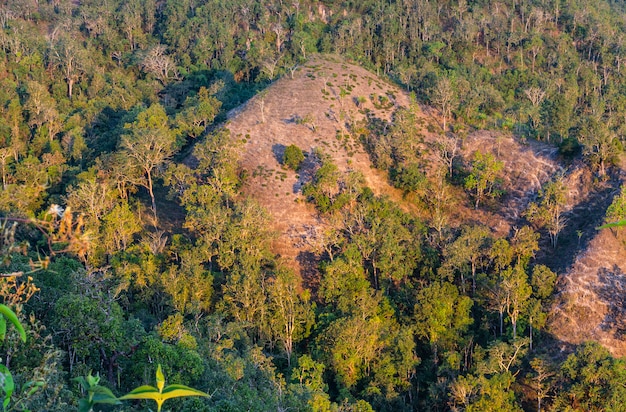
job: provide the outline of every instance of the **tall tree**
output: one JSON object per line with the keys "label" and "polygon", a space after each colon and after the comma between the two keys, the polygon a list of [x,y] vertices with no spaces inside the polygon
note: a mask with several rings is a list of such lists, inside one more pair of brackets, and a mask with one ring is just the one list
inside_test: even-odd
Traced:
{"label": "tall tree", "polygon": [[468,297],[461,295],[455,286],[447,282],[435,282],[420,291],[417,297],[417,302],[415,306],[415,318],[418,334],[427,339],[430,344],[436,362],[438,362],[439,348],[452,349],[461,342],[462,336],[473,321],[469,313],[474,302]]}
{"label": "tall tree", "polygon": [[62,37],[55,43],[51,46],[50,55],[54,63],[62,72],[67,85],[67,94],[69,99],[72,99],[73,93],[73,87],[76,82],[79,81],[84,72],[84,55],[85,49],[81,48],[75,39],[69,36],[76,36],[76,32]]}
{"label": "tall tree", "polygon": [[157,212],[154,191],[154,175],[158,168],[176,152],[174,132],[169,128],[167,116],[163,107],[157,103],[138,114],[136,121],[125,126],[129,133],[122,136],[121,148],[128,158],[129,166],[141,170],[146,180],[141,184],[148,190],[151,200],[155,223],[157,222]]}
{"label": "tall tree", "polygon": [[534,202],[530,204],[525,214],[528,220],[537,226],[547,228],[553,248],[556,248],[559,235],[566,223],[563,213],[567,202],[567,190],[562,177],[557,177],[556,179],[546,184],[539,192],[539,202]]}
{"label": "tall tree", "polygon": [[281,343],[287,357],[287,361],[289,368],[291,365],[291,360],[294,349],[294,344],[300,339],[306,336],[308,330],[313,322],[313,314],[309,300],[310,294],[309,290],[298,291],[299,286],[295,274],[289,270],[279,270],[268,286],[269,292],[271,316],[270,323],[274,335]]}
{"label": "tall tree", "polygon": [[481,200],[486,196],[494,194],[494,190],[499,179],[504,165],[503,161],[498,161],[494,155],[490,153],[483,153],[477,150],[474,154],[473,160],[470,165],[470,174],[465,180],[465,187],[474,192],[475,204],[475,208],[477,209]]}

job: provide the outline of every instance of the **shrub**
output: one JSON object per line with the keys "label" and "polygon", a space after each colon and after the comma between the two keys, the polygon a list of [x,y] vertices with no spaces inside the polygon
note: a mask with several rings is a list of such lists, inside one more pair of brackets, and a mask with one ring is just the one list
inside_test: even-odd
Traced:
{"label": "shrub", "polygon": [[283,165],[295,171],[299,170],[300,167],[305,158],[302,150],[297,146],[292,144],[286,147],[283,158]]}

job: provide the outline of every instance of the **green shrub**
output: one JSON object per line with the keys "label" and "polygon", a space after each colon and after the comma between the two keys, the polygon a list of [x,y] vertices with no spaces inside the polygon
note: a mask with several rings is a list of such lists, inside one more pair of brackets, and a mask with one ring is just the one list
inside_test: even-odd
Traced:
{"label": "green shrub", "polygon": [[299,170],[300,167],[305,158],[302,150],[297,146],[292,144],[286,147],[283,157],[283,165],[295,171]]}

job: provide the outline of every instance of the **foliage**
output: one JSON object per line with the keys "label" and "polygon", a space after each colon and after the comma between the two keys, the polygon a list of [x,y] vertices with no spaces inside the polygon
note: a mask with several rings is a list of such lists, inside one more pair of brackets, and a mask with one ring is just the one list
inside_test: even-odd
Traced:
{"label": "foliage", "polygon": [[[477,151],[462,171],[460,157],[466,129],[495,129],[509,132],[522,143],[531,138],[558,145],[563,153],[582,157],[604,180],[623,155],[625,91],[624,6],[621,2],[564,0],[555,2],[485,1],[301,1],[114,0],[106,1],[9,1],[0,6],[0,236],[2,370],[4,410],[65,410],[103,406],[145,381],[157,362],[174,382],[215,389],[214,395],[167,401],[176,410],[382,410],[517,410],[540,404],[543,410],[619,410],[623,402],[623,365],[595,344],[580,345],[566,361],[543,354],[548,337],[543,333],[557,275],[534,259],[539,247],[537,230],[547,231],[554,246],[566,222],[564,184],[559,180],[544,185],[524,216],[532,223],[504,237],[476,224],[457,227],[457,205],[471,197],[475,208],[497,203],[504,164],[492,153]],[[326,226],[316,232],[314,253],[299,255],[303,277],[274,252],[267,212],[240,193],[245,177],[238,163],[238,141],[215,124],[255,95],[263,124],[270,115],[268,81],[297,72],[315,52],[332,53],[371,70],[371,87],[391,80],[416,94],[409,107],[392,111],[388,122],[367,115],[368,104],[387,112],[393,105],[388,91],[357,98],[358,108],[367,118],[357,131],[374,166],[389,173],[389,180],[406,193],[403,206],[366,188],[362,174],[344,172],[319,150],[309,156],[315,175],[302,192],[318,209]],[[189,392],[168,392],[159,367],[156,387],[139,389],[125,396],[156,400],[158,409],[171,395]],[[608,209],[604,227],[625,226],[621,192]],[[293,145],[286,148],[284,164],[296,171],[305,156]],[[424,102],[439,109],[441,125],[423,123]],[[320,135],[312,113],[294,121]],[[349,88],[340,86],[336,103],[345,109]],[[86,398],[82,399],[70,379],[76,376]],[[128,403],[124,409],[139,410],[142,406]],[[468,194],[454,186],[462,181]]]}
{"label": "foliage", "polygon": [[305,158],[305,157],[301,149],[297,146],[292,144],[286,147],[284,153],[282,161],[283,165],[295,171],[299,170],[301,165]]}
{"label": "foliage", "polygon": [[165,378],[161,369],[161,365],[159,364],[156,371],[156,381],[157,387],[146,385],[138,387],[127,394],[119,397],[120,400],[139,399],[149,399],[154,400],[157,404],[157,411],[160,412],[163,404],[166,400],[179,397],[200,396],[209,397],[209,395],[201,391],[179,384],[172,384],[165,386]]}
{"label": "foliage", "polygon": [[496,159],[494,155],[490,153],[483,153],[477,150],[470,165],[470,172],[464,182],[465,188],[473,192],[475,200],[474,206],[477,209],[481,200],[488,196],[496,197],[499,193],[497,186],[504,164]]}
{"label": "foliage", "polygon": [[80,399],[78,408],[79,412],[89,412],[93,410],[94,405],[101,404],[116,405],[121,403],[109,389],[103,386],[99,385],[100,377],[99,375],[93,376],[90,372],[87,376],[75,378],[75,380],[81,386],[81,390],[87,393],[87,398]]}
{"label": "foliage", "polygon": [[547,183],[539,192],[539,203],[534,202],[530,204],[525,214],[528,220],[539,227],[545,227],[548,231],[553,248],[557,245],[559,234],[567,222],[562,215],[567,202],[566,193],[566,188],[561,177],[555,180]]}

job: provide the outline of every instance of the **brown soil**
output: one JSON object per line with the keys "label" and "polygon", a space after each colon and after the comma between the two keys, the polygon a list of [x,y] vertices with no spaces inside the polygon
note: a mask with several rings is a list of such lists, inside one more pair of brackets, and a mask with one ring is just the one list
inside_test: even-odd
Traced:
{"label": "brown soil", "polygon": [[[601,184],[599,188],[587,194],[581,189],[582,200],[570,211],[568,229],[563,235],[558,248],[563,252],[557,259],[557,252],[547,256],[547,262],[570,263],[568,267],[559,272],[558,294],[549,320],[550,330],[562,341],[573,344],[577,344],[589,340],[598,341],[610,350],[614,356],[626,356],[626,262],[626,252],[624,232],[623,228],[598,230],[597,226],[602,224],[606,209],[618,191],[623,178],[616,175],[614,178]],[[583,188],[588,186],[577,186]]]}
{"label": "brown soil", "polygon": [[[365,118],[367,110],[370,117],[389,120],[397,107],[408,106],[409,100],[405,93],[365,70],[334,57],[315,57],[296,71],[271,85],[264,94],[251,99],[245,106],[231,112],[226,125],[233,138],[243,142],[240,161],[249,176],[244,187],[244,195],[254,198],[270,212],[277,235],[273,250],[301,272],[306,286],[316,290],[316,257],[307,241],[315,231],[326,224],[302,196],[301,187],[312,178],[316,165],[309,156],[300,174],[282,168],[280,161],[285,147],[294,143],[309,155],[316,147],[329,155],[342,172],[354,170],[362,173],[368,186],[377,194],[387,195],[407,209],[411,208],[410,202],[388,184],[386,174],[374,169],[360,142],[349,134],[351,125]],[[622,180],[619,176],[598,184],[584,163],[576,162],[565,168],[554,146],[535,142],[523,142],[509,134],[476,130],[463,140],[460,162],[467,163],[476,150],[493,152],[504,164],[503,196],[499,202],[486,203],[477,210],[462,189],[454,188],[451,226],[473,223],[487,224],[497,236],[507,236],[526,223],[523,213],[530,202],[536,200],[538,189],[558,173],[563,174],[569,191],[565,215],[567,223],[556,249],[550,248],[547,234],[542,233],[541,250],[535,261],[549,265],[559,275],[558,298],[550,318],[550,331],[565,344],[593,339],[605,344],[615,355],[626,356],[626,321],[624,310],[626,299],[626,265],[624,243],[609,231],[596,231]],[[426,143],[437,137],[440,121],[435,110],[421,106],[422,132]],[[391,104],[381,106],[379,96],[389,99]],[[341,97],[342,88],[348,93]]]}
{"label": "brown soil", "polygon": [[536,198],[537,191],[557,173],[562,170],[557,158],[557,149],[553,146],[534,141],[523,143],[510,134],[480,130],[470,134],[464,141],[461,154],[464,162],[468,164],[476,151],[487,152],[494,154],[496,158],[504,163],[502,188],[504,193],[496,208],[484,207],[479,210],[475,210],[471,207],[459,211],[462,222],[477,221],[490,227],[494,234],[501,236],[508,236],[515,226],[521,226],[522,214],[530,202]]}
{"label": "brown soil", "polygon": [[[301,186],[311,180],[315,168],[310,155],[300,174],[283,168],[280,163],[285,147],[294,143],[308,155],[316,148],[329,155],[342,172],[354,170],[362,173],[368,186],[377,194],[385,194],[397,200],[401,200],[401,194],[387,183],[386,174],[371,167],[371,163],[360,142],[349,133],[350,125],[365,118],[365,111],[369,110],[370,116],[388,121],[396,108],[408,105],[408,97],[395,86],[385,82],[363,68],[350,65],[335,57],[323,58],[317,57],[310,60],[295,72],[293,78],[288,75],[271,85],[267,90],[264,98],[259,95],[249,101],[246,105],[231,112],[226,126],[234,138],[244,142],[240,161],[248,176],[244,189],[245,194],[257,200],[273,216],[274,230],[280,235],[274,243],[274,251],[297,265],[303,262],[308,249],[302,240],[309,235],[310,228],[322,224],[313,207],[306,203],[301,193]],[[390,105],[383,107],[377,102],[380,95],[390,100]],[[341,89],[346,91],[347,95],[341,97]]]}

